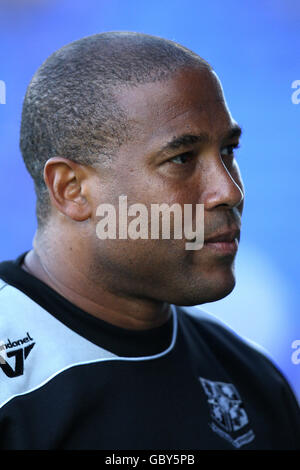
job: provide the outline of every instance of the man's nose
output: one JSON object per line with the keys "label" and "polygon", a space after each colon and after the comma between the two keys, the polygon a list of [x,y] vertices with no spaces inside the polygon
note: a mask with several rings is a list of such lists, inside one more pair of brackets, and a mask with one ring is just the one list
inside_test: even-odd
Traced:
{"label": "man's nose", "polygon": [[209,163],[206,168],[205,175],[204,185],[201,198],[205,206],[206,210],[211,210],[220,207],[229,208],[229,209],[240,206],[242,204],[244,197],[244,190],[238,167],[237,166],[231,167],[227,167],[219,154],[213,158],[209,159]]}

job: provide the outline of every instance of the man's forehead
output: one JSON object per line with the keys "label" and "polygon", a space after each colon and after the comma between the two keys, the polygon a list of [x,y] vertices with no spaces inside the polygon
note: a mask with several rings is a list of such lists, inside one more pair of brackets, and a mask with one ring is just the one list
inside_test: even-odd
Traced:
{"label": "man's forehead", "polygon": [[207,99],[200,100],[183,100],[179,99],[172,103],[168,103],[168,105],[159,107],[153,110],[153,113],[159,121],[161,123],[165,125],[175,123],[176,121],[185,121],[187,126],[190,127],[194,119],[211,113],[215,114],[216,112],[221,113],[225,110],[226,104],[224,99]]}
{"label": "man's forehead", "polygon": [[192,70],[184,73],[182,71],[171,78],[167,80],[158,82],[142,84],[135,87],[126,87],[126,89],[119,89],[117,95],[117,100],[125,112],[128,123],[142,131],[153,126],[157,126],[161,128],[173,124],[177,121],[181,123],[185,121],[187,125],[193,121],[196,117],[223,114],[225,118],[228,112],[221,85],[216,77],[210,72],[206,71]]}

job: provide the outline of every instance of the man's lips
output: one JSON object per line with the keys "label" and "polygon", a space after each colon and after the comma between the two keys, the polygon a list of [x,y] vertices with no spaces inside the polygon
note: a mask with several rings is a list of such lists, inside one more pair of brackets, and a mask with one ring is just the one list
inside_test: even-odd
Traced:
{"label": "man's lips", "polygon": [[240,235],[240,229],[234,228],[229,230],[216,233],[210,236],[205,238],[204,244],[208,249],[212,250],[217,253],[225,255],[226,254],[233,255],[237,252]]}
{"label": "man's lips", "polygon": [[206,237],[205,238],[204,242],[207,243],[227,242],[231,242],[235,239],[239,240],[240,234],[240,230],[237,228],[232,228],[232,229],[224,231],[220,231],[210,236]]}

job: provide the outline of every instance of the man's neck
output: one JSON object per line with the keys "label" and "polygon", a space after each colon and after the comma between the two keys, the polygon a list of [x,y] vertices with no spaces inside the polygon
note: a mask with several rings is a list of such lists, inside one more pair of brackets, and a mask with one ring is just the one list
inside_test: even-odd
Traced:
{"label": "man's neck", "polygon": [[[21,267],[30,274],[46,284],[72,303],[86,312],[112,324],[126,329],[143,330],[158,327],[165,323],[171,314],[171,310],[168,304],[160,302],[152,302],[148,300],[138,299],[126,296],[117,295],[104,290],[102,286],[91,282],[81,271],[80,275],[74,273],[74,271],[62,258],[60,262],[55,263],[47,262],[47,257],[38,255],[37,251],[33,249],[25,256]],[[58,254],[57,259],[61,259]]]}

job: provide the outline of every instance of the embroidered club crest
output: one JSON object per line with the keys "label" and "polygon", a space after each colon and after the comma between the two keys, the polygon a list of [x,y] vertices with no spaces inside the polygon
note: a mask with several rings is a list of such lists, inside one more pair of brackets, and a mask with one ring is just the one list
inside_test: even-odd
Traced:
{"label": "embroidered club crest", "polygon": [[251,430],[244,434],[236,433],[243,428],[247,426],[249,421],[240,396],[237,390],[233,384],[221,382],[215,382],[199,377],[201,383],[208,400],[212,421],[210,425],[214,432],[215,432],[230,442],[235,447],[240,447],[252,441],[255,436],[253,431]]}

